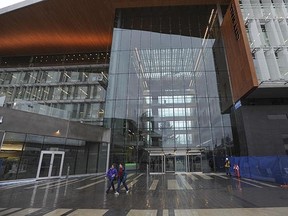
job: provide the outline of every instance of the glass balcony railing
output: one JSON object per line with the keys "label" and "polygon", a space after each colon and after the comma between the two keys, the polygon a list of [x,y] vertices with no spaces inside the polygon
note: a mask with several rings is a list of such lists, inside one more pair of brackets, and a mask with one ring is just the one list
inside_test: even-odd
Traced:
{"label": "glass balcony railing", "polygon": [[14,109],[39,114],[57,118],[66,119],[70,119],[70,116],[68,111],[59,109],[44,105],[39,104],[35,102],[28,101],[16,99],[12,107]]}

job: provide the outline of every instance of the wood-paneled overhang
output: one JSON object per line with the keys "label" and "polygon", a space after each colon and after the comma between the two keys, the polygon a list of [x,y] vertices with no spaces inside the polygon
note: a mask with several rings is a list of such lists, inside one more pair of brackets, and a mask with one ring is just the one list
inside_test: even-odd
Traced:
{"label": "wood-paneled overhang", "polygon": [[116,8],[163,6],[186,5],[203,5],[220,3],[221,4],[228,4],[229,0],[135,0],[83,0],[79,1],[73,0],[46,0],[12,11],[0,15],[0,56],[10,56],[31,55],[48,54],[105,51],[110,50],[112,39],[112,32]]}
{"label": "wood-paneled overhang", "polygon": [[256,73],[251,52],[243,19],[240,7],[238,0],[232,0],[224,17],[223,22],[221,26],[221,30],[224,41],[227,60],[229,71],[231,85],[232,91],[232,97],[234,102],[246,96],[258,87],[258,82]]}

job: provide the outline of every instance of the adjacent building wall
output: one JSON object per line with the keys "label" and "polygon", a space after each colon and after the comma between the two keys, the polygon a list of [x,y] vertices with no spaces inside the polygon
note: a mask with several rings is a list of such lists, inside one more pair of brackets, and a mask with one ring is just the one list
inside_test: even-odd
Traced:
{"label": "adjacent building wall", "polygon": [[[0,130],[19,133],[38,134],[38,135],[51,136],[64,137],[74,139],[81,139],[89,141],[100,142],[110,142],[110,130],[99,126],[95,126],[86,124],[82,124],[78,122],[74,122],[70,121],[37,114],[6,108],[0,108],[0,116],[3,116],[2,122],[0,125]],[[60,134],[56,134],[57,130],[59,130]]]}
{"label": "adjacent building wall", "polygon": [[[247,155],[252,156],[284,155],[288,149],[287,141],[288,135],[288,105],[268,105],[262,106],[259,105],[255,106],[243,106],[236,110],[236,114],[239,118],[241,115],[244,131],[239,131],[240,127],[238,127],[238,130],[240,138],[242,136],[246,137],[247,147]],[[244,147],[245,145],[241,146]]]}
{"label": "adjacent building wall", "polygon": [[[106,171],[106,164],[110,139],[110,129],[106,129],[102,127],[75,122],[38,114],[6,108],[0,108],[0,137],[1,141],[0,152],[0,180],[8,180],[28,178],[36,178],[39,169],[38,164],[41,164],[41,171],[44,164],[40,157],[42,151],[61,151],[65,154],[62,167],[58,166],[56,160],[55,165],[56,169],[63,167],[62,175],[68,175],[89,174]],[[40,177],[48,177],[46,176],[44,172]]]}

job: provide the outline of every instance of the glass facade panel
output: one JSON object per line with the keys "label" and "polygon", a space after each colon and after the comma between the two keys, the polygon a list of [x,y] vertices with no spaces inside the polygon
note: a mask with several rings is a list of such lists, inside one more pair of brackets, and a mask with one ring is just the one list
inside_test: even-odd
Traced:
{"label": "glass facade panel", "polygon": [[[188,7],[159,8],[155,8],[127,9],[119,10],[114,30],[109,72],[109,85],[107,91],[105,111],[105,125],[112,129],[110,162],[125,162],[133,157],[133,162],[141,164],[148,159],[143,159],[142,150],[151,152],[158,151],[184,150],[184,152],[194,149],[205,149],[207,154],[214,149],[215,145],[224,137],[223,130],[223,115],[221,114],[213,52],[215,39],[213,34],[205,32],[206,28],[210,25],[211,17],[217,17],[215,6],[192,6]],[[173,160],[166,157],[166,171],[172,169],[186,170],[187,165],[185,158],[181,169],[177,164],[177,159],[173,155]],[[124,149],[136,149],[139,151],[128,151]],[[229,117],[225,116],[225,122],[229,122]],[[120,153],[125,151],[125,155]]]}
{"label": "glass facade panel", "polygon": [[[41,151],[65,151],[62,175],[83,174],[101,172],[105,172],[106,168],[107,148],[107,144],[89,142],[82,140],[68,139],[56,137],[51,137],[29,134],[10,133],[5,133],[3,144],[0,153],[0,180],[8,180],[30,178],[36,178]],[[51,153],[45,153],[40,165],[41,169],[40,170],[39,177],[48,177],[50,166]],[[53,167],[51,167],[51,176],[58,176],[60,169],[62,155],[56,153],[54,154]]]}
{"label": "glass facade panel", "polygon": [[165,158],[165,172],[175,172],[175,156],[173,155],[166,155]]}
{"label": "glass facade panel", "polygon": [[21,171],[18,171],[18,178],[22,179],[25,178],[34,178],[36,177],[39,160],[40,153],[42,148],[43,142],[44,137],[42,136],[37,135],[27,134],[20,163]]}
{"label": "glass facade panel", "polygon": [[0,155],[0,175],[1,173],[0,180],[6,179],[4,180],[12,180],[17,178],[17,173],[18,169],[21,173],[26,168],[23,166],[19,166],[21,158],[21,156],[25,141],[25,134],[9,133],[5,133],[5,138],[2,145]]}
{"label": "glass facade panel", "polygon": [[50,165],[52,157],[52,154],[43,154],[43,158],[42,158],[40,170],[39,177],[48,177],[49,173]]}
{"label": "glass facade panel", "polygon": [[162,173],[163,171],[163,156],[161,155],[157,156],[151,156],[150,159],[150,172],[153,173]]}
{"label": "glass facade panel", "polygon": [[51,176],[59,176],[60,174],[61,162],[62,158],[62,154],[55,154],[54,157],[52,169],[51,174]]}
{"label": "glass facade panel", "polygon": [[[21,71],[16,68],[10,68],[8,74],[4,69],[0,71],[0,83],[2,84],[0,94],[6,97],[4,106],[45,115],[54,115],[54,117],[63,118],[90,123],[103,126],[103,116],[98,115],[99,110],[95,110],[95,114],[91,116],[91,110],[87,108],[93,104],[97,105],[103,109],[103,105],[105,102],[107,83],[106,75],[108,72],[108,64],[103,65],[88,65],[69,66],[65,67],[61,66],[57,69],[53,69],[54,67],[23,68]],[[131,79],[127,85],[133,83]],[[128,73],[127,70],[122,73]],[[59,114],[65,112],[65,115]]]}
{"label": "glass facade panel", "polygon": [[97,169],[95,168],[97,168],[97,164],[99,160],[99,145],[96,145],[92,143],[90,144],[89,145],[88,161],[87,164],[87,173],[96,173]]}
{"label": "glass facade panel", "polygon": [[176,172],[186,172],[186,166],[187,168],[186,161],[186,156],[176,156]]}

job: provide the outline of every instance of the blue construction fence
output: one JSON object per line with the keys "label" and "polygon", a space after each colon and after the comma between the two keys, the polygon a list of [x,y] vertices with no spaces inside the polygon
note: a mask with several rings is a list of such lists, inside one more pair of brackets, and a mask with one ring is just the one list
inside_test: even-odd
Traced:
{"label": "blue construction fence", "polygon": [[240,177],[241,177],[272,182],[283,184],[288,184],[288,156],[262,156],[264,157],[256,156],[245,156],[241,157],[229,157],[230,162],[231,166],[230,168],[231,174],[237,175],[234,169],[234,165],[239,165]]}

